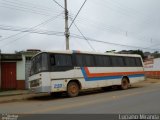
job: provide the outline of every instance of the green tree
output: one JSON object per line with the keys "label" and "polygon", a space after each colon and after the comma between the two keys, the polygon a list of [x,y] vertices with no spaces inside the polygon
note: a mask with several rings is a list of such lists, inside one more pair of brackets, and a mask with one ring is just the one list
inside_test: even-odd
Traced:
{"label": "green tree", "polygon": [[144,60],[144,54],[142,50],[133,50],[132,49],[131,54],[137,54],[141,55],[141,56]]}

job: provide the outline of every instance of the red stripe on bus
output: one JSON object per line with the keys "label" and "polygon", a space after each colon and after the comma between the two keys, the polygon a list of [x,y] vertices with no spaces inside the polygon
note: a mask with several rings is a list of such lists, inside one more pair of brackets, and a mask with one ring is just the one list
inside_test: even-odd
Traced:
{"label": "red stripe on bus", "polygon": [[124,76],[138,74],[143,74],[146,72],[142,71],[128,72],[119,72],[105,73],[90,73],[88,67],[86,67],[84,68],[88,77],[97,77],[110,76],[116,76],[120,75]]}

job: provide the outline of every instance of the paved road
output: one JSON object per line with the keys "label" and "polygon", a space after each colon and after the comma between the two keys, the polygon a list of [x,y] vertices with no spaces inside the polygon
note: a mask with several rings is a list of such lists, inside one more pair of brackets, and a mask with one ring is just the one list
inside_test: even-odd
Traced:
{"label": "paved road", "polygon": [[30,114],[37,113],[71,113],[69,114],[78,113],[83,113],[87,114],[88,113],[92,114],[107,113],[159,113],[160,111],[160,83],[153,83],[155,84],[150,84],[145,86],[135,87],[128,90],[119,90],[113,91],[103,92],[87,93],[74,98],[64,98],[66,97],[58,98],[52,98],[48,96],[39,97],[37,98],[33,98],[27,101],[16,102],[0,104],[0,113],[28,113],[26,114],[32,113]]}

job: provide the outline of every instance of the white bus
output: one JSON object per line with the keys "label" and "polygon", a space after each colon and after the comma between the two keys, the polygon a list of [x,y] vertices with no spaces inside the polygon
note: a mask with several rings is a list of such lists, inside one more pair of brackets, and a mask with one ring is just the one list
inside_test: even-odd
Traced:
{"label": "white bus", "polygon": [[42,92],[55,93],[66,92],[70,97],[74,97],[78,95],[80,91],[92,88],[106,88],[107,86],[120,85],[122,89],[127,89],[131,84],[145,79],[144,71],[142,59],[140,55],[136,55],[107,53],[84,52],[74,51],[58,51],[53,52],[42,52],[36,55],[32,58],[31,69],[31,74],[29,78],[29,82],[30,90],[38,93]]}

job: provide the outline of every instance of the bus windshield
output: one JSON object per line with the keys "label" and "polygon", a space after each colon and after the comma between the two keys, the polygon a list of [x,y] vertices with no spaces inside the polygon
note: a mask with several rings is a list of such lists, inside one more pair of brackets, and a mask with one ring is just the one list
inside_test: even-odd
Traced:
{"label": "bus windshield", "polygon": [[48,69],[48,57],[47,53],[42,53],[38,55],[33,58],[31,64],[31,74],[30,72],[31,75],[36,74],[43,71],[47,71]]}

